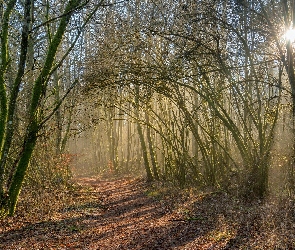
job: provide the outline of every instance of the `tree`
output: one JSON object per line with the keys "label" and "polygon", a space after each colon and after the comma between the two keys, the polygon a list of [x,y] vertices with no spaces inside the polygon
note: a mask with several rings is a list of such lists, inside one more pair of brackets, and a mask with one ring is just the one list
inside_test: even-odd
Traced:
{"label": "tree", "polygon": [[[1,102],[0,111],[0,210],[0,216],[13,215],[16,207],[17,201],[22,185],[38,136],[40,130],[58,109],[62,102],[77,82],[75,80],[67,90],[62,98],[55,102],[49,111],[45,114],[44,105],[46,98],[46,93],[53,74],[62,64],[65,58],[68,56],[86,25],[97,10],[101,2],[96,5],[82,17],[81,11],[85,6],[89,5],[89,1],[84,1],[72,0],[55,3],[49,1],[45,4],[31,0],[27,0],[24,2],[14,0],[10,0],[5,4],[1,1],[3,14],[1,21],[1,27],[0,95]],[[25,82],[25,75],[34,70],[28,62],[28,58],[29,40],[33,35],[42,40],[43,35],[48,36],[48,40],[44,42],[41,52],[37,51],[36,44],[32,46],[35,48],[34,56],[41,67],[34,71],[36,75],[33,83]],[[21,139],[17,142],[15,132],[19,106],[22,100],[24,91],[26,90],[26,83],[32,87],[28,102],[28,108],[25,115],[26,121],[22,123],[23,129]],[[64,51],[59,62],[55,61],[57,55],[61,50],[61,45],[64,39],[65,34],[72,31],[68,28],[76,15],[81,15],[82,21],[78,30],[72,34],[73,38],[72,43],[68,45],[68,49]],[[20,28],[21,25],[21,36],[20,40],[16,38],[13,33],[13,28]],[[33,15],[39,6],[41,10],[40,15]],[[56,22],[56,29],[51,29],[49,25]],[[16,73],[10,72],[15,65],[18,68]],[[11,150],[13,146],[18,148],[16,153]],[[19,54],[19,58],[15,58],[13,54]],[[50,16],[54,12],[58,14],[55,16]],[[40,52],[44,56],[39,56]],[[44,15],[47,19],[43,20]],[[11,25],[17,26],[12,28]]]}
{"label": "tree", "polygon": [[[157,146],[157,154],[163,155],[162,176],[183,186],[189,182],[224,188],[231,185],[233,174],[238,176],[239,188],[246,196],[250,194],[256,197],[262,197],[267,193],[271,154],[275,140],[275,133],[280,115],[282,95],[283,68],[284,64],[276,48],[276,41],[271,34],[272,29],[265,16],[263,6],[274,6],[279,9],[278,1],[217,1],[208,0],[204,1],[160,1],[146,2],[130,1],[120,9],[114,9],[113,15],[116,15],[113,36],[104,36],[103,44],[108,44],[108,53],[105,53],[105,64],[96,65],[90,63],[89,72],[99,72],[100,76],[87,77],[87,86],[91,89],[108,85],[128,89],[132,96],[128,101],[132,103],[135,109],[128,109],[129,121],[132,116],[139,120],[142,128],[146,125],[156,133],[161,139]],[[138,115],[138,103],[142,111],[148,102],[157,104],[149,113],[152,119]],[[143,145],[147,166],[150,159],[147,151],[151,151],[150,156],[153,149]],[[139,137],[145,142],[142,131],[138,130]]]}

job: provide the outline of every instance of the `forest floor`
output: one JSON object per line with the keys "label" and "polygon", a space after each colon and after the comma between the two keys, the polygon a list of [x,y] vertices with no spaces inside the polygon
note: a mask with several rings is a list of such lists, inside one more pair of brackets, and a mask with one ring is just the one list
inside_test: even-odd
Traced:
{"label": "forest floor", "polygon": [[18,210],[15,216],[0,221],[0,249],[105,249],[109,250],[118,249],[242,249],[295,249],[295,211],[294,202],[288,199],[269,198],[263,201],[257,201],[249,203],[244,202],[234,196],[221,192],[200,192],[192,188],[182,190],[157,184],[149,185],[141,179],[127,178],[103,180],[92,178],[78,178],[74,188],[66,192],[50,191],[33,194],[33,199],[22,198],[19,203]]}

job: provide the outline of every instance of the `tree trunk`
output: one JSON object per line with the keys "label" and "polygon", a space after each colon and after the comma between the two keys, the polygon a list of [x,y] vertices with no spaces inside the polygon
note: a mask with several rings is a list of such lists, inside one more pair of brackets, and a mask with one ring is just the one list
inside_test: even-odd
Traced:
{"label": "tree trunk", "polygon": [[29,161],[33,152],[36,142],[37,138],[36,134],[38,134],[36,130],[37,126],[36,122],[34,122],[34,125],[30,126],[29,132],[24,144],[22,153],[21,154],[20,159],[17,165],[16,170],[12,178],[8,193],[9,197],[8,210],[9,208],[9,215],[13,215],[14,214],[18,198],[21,188],[29,163]]}
{"label": "tree trunk", "polygon": [[146,143],[145,142],[143,133],[141,125],[138,121],[137,123],[137,129],[139,137],[142,150],[142,153],[144,162],[144,166],[146,171],[147,177],[147,181],[149,182],[153,180],[153,177],[150,168],[148,158]]}
{"label": "tree trunk", "polygon": [[[40,102],[47,87],[46,83],[52,72],[53,63],[59,46],[62,40],[71,16],[80,3],[78,0],[70,0],[65,7],[64,12],[60,20],[58,28],[51,41],[48,47],[47,53],[44,64],[39,75],[34,83],[33,94],[32,92],[30,107],[28,111],[29,123],[26,130],[26,134],[23,139],[23,147],[18,159],[16,159],[14,165],[8,174],[7,185],[8,193],[4,194],[3,185],[3,175],[9,151],[11,146],[13,134],[13,120],[15,113],[16,103],[25,68],[27,56],[29,30],[31,19],[31,0],[26,0],[24,7],[24,17],[20,50],[20,56],[18,62],[18,71],[11,90],[7,114],[4,112],[7,122],[7,126],[4,126],[4,137],[0,130],[0,138],[3,144],[3,138],[5,137],[4,145],[1,145],[0,176],[0,183],[1,187],[0,192],[0,213],[5,216],[6,214],[13,215],[15,210],[16,204],[32,153],[36,143],[38,130],[40,129],[40,124],[42,117],[39,117]],[[5,44],[1,46],[1,60],[0,85],[0,93],[1,97],[5,97],[6,93],[2,91],[5,84],[4,79],[5,71],[7,67],[7,56],[8,52],[7,45],[9,14],[9,10],[12,11],[15,5],[16,1],[10,1],[7,6],[6,13],[4,16],[5,24],[2,28],[2,43],[6,39]],[[3,118],[3,111],[1,106],[1,117]]]}
{"label": "tree trunk", "polygon": [[151,137],[151,130],[149,124],[149,116],[148,111],[147,109],[145,115],[147,126],[147,132],[146,130],[147,137],[149,148],[150,155],[152,166],[153,174],[155,179],[158,180],[159,180],[159,178],[157,166],[156,158],[154,150],[153,143]]}
{"label": "tree trunk", "polygon": [[144,162],[144,166],[146,171],[147,177],[147,181],[149,182],[153,180],[153,178],[149,164],[148,158],[147,149],[141,124],[140,124],[139,105],[139,87],[137,84],[135,87],[135,106],[136,104],[135,110],[137,121],[137,129],[140,141],[142,152]]}

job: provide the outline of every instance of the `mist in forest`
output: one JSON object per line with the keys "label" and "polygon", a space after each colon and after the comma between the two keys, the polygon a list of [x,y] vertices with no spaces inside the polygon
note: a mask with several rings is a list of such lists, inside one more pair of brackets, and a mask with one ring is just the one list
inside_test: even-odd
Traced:
{"label": "mist in forest", "polygon": [[1,39],[0,68],[0,202],[0,214],[14,213],[22,185],[44,187],[52,185],[66,186],[72,176],[143,176],[147,182],[160,181],[183,188],[189,186],[222,190],[246,197],[261,198],[270,193],[292,195],[295,189],[295,120],[294,1],[142,1],[134,0],[106,4],[87,1],[81,7],[79,1],[49,2],[45,5],[37,1],[0,3],[0,35]]}

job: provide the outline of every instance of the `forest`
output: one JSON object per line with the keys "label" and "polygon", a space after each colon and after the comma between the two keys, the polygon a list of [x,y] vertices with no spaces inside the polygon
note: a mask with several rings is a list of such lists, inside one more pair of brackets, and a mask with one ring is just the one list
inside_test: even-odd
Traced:
{"label": "forest", "polygon": [[0,0],[0,249],[295,249],[295,0],[61,0]]}

